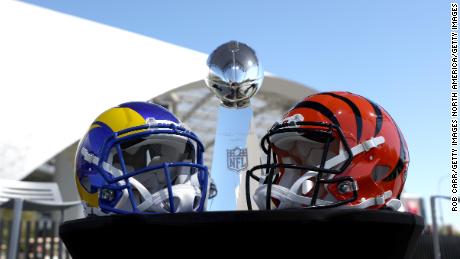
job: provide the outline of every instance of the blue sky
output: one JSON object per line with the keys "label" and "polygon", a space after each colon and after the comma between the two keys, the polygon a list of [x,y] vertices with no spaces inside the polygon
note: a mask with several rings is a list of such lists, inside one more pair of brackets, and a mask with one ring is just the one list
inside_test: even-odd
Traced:
{"label": "blue sky", "polygon": [[[405,136],[409,146],[411,160],[406,191],[427,196],[439,192],[449,196],[448,175],[450,171],[450,116],[449,112],[450,88],[449,74],[450,60],[450,1],[360,1],[189,1],[127,1],[91,0],[69,1],[33,0],[27,2],[152,37],[209,54],[220,43],[234,39],[247,43],[256,50],[266,70],[282,77],[308,85],[320,91],[345,90],[363,95],[382,105],[395,119]],[[447,222],[455,222],[460,227],[460,215],[448,214],[446,202],[444,217]]]}

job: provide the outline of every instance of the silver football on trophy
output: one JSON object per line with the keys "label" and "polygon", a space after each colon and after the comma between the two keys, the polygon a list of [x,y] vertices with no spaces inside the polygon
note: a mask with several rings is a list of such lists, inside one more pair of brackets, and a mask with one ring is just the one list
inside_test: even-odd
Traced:
{"label": "silver football on trophy", "polygon": [[220,100],[223,105],[230,108],[243,108],[249,106],[251,97],[258,91],[263,81],[264,73],[254,50],[247,45],[243,43],[235,41],[231,41],[221,45],[212,52],[208,58],[207,63],[209,70],[206,80],[207,85]]}

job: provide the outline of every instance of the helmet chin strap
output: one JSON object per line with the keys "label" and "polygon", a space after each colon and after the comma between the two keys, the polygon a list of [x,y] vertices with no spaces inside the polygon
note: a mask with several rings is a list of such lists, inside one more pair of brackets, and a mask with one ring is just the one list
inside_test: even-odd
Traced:
{"label": "helmet chin strap", "polygon": [[395,211],[397,211],[401,206],[401,201],[397,199],[393,199],[387,200],[392,197],[392,192],[393,191],[389,190],[380,195],[372,198],[367,199],[363,198],[359,204],[351,205],[346,206],[346,207],[351,208],[366,208],[374,206],[383,205],[385,204],[387,207]]}
{"label": "helmet chin strap", "polygon": [[[292,185],[290,189],[280,185],[272,184],[271,197],[279,201],[279,205],[276,209],[293,208],[301,208],[307,205],[311,205],[312,199],[299,194],[309,192],[306,187],[309,179],[317,176],[318,173],[314,171],[308,171]],[[392,196],[392,191],[388,191],[376,197],[361,200],[360,204],[341,206],[338,208],[367,208],[373,206],[385,204],[393,210],[398,210],[402,203],[396,199],[387,200]],[[371,138],[355,146],[351,150],[353,157],[377,147],[385,142],[384,136],[380,136]],[[260,186],[256,188],[253,197],[254,201],[260,209],[265,209],[266,202],[267,186],[266,184],[262,184],[265,179],[261,178]],[[342,151],[336,156],[326,161],[324,168],[329,169],[334,167],[347,160],[348,158],[348,154]],[[326,205],[331,204],[334,202],[320,199],[316,199],[316,205]]]}
{"label": "helmet chin strap", "polygon": [[[169,195],[168,188],[164,188],[154,193],[150,193],[146,187],[132,176],[129,180],[130,184],[138,191],[143,200],[136,208],[141,212],[150,212],[167,213],[171,212],[169,208],[166,204],[169,204]],[[171,186],[175,208],[175,212],[190,212],[194,211],[195,199],[200,200],[202,195],[199,186],[198,177],[195,173],[188,182]],[[115,207],[119,209],[131,209],[131,203],[129,198],[129,194],[127,190],[123,190],[122,196]]]}
{"label": "helmet chin strap", "polygon": [[[167,213],[171,211],[164,205],[169,203],[169,199],[168,188],[165,188],[152,194],[138,181],[135,179],[131,178],[130,183],[137,189],[144,200],[142,203],[137,206],[137,209],[142,212],[149,211]],[[201,192],[198,186],[194,184],[190,184],[191,181],[188,183],[172,185],[172,190],[175,208],[175,212],[190,212],[194,210],[194,204],[195,198],[201,199]],[[192,176],[196,178],[196,175]]]}
{"label": "helmet chin strap", "polygon": [[[309,171],[302,176],[292,185],[290,189],[280,185],[272,184],[271,196],[276,199],[280,202],[277,209],[292,208],[301,208],[306,205],[311,205],[312,199],[308,197],[297,194],[301,192],[302,186],[311,178],[315,177],[319,173],[311,171]],[[268,186],[265,183],[256,189],[253,198],[255,202],[260,209],[265,209],[266,201],[266,195]],[[332,202],[324,200],[317,199],[316,201],[318,205],[324,205],[331,204]]]}

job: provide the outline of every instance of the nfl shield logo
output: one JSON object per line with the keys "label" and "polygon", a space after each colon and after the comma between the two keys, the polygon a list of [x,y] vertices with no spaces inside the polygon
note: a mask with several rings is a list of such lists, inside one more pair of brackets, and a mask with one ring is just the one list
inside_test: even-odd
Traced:
{"label": "nfl shield logo", "polygon": [[227,149],[227,167],[228,169],[233,171],[238,172],[242,170],[247,169],[248,163],[248,159],[247,150],[248,149],[244,148],[235,147],[234,149]]}

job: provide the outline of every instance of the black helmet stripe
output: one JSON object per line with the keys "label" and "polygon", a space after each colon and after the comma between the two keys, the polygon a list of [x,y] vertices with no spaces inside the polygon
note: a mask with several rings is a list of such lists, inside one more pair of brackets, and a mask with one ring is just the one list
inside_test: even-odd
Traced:
{"label": "black helmet stripe", "polygon": [[374,137],[376,137],[380,131],[382,127],[383,117],[382,118],[382,113],[379,106],[375,104],[375,103],[368,99],[363,97],[365,99],[370,103],[374,110],[374,112],[376,116],[376,125],[374,135]]}
{"label": "black helmet stripe", "polygon": [[334,93],[328,92],[324,93],[320,93],[320,94],[332,96],[333,97],[341,100],[345,102],[352,110],[355,116],[355,118],[357,129],[357,141],[359,144],[362,134],[362,117],[359,109],[354,102],[345,97]]}
{"label": "black helmet stripe", "polygon": [[303,101],[299,103],[292,109],[301,108],[309,108],[315,110],[319,112],[326,117],[333,123],[337,126],[340,127],[340,124],[337,119],[334,115],[328,108],[321,104],[316,102],[310,101]]}
{"label": "black helmet stripe", "polygon": [[400,156],[397,163],[395,167],[389,175],[382,180],[385,181],[389,181],[394,180],[397,176],[401,174],[404,168],[404,163],[406,160],[406,156],[405,151],[403,147],[403,143],[401,139],[401,135],[398,129],[398,133],[400,140]]}
{"label": "black helmet stripe", "polygon": [[397,163],[395,167],[389,175],[382,180],[385,181],[391,181],[395,179],[395,178],[403,172],[405,162],[407,158],[406,155],[404,147],[404,143],[402,138],[402,134],[399,128],[392,118],[389,116],[396,128],[400,142],[400,156]]}

